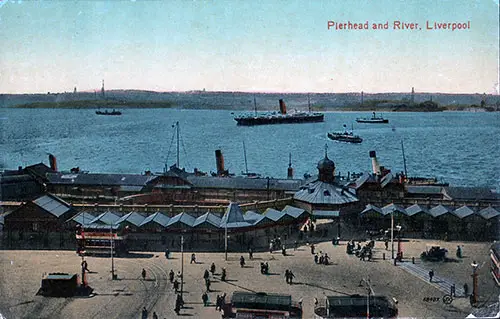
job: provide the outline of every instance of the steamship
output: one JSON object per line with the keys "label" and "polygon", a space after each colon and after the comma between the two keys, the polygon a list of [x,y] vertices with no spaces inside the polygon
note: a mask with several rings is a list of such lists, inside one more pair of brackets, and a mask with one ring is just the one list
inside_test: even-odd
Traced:
{"label": "steamship", "polygon": [[238,116],[234,118],[238,125],[247,126],[259,125],[276,124],[310,123],[317,122],[324,122],[324,114],[316,112],[296,112],[287,114],[286,106],[283,100],[281,98],[279,101],[280,109],[279,113],[274,112],[270,114],[257,114],[256,109],[254,115],[248,115]]}
{"label": "steamship", "polygon": [[359,123],[389,123],[389,120],[382,117],[376,117],[375,112],[373,112],[373,116],[370,118],[358,118],[355,120]]}
{"label": "steamship", "polygon": [[331,139],[332,140],[344,142],[353,143],[360,143],[364,140],[359,136],[353,134],[353,131],[349,132],[348,132],[345,123],[344,126],[345,131],[343,132],[331,132],[327,134],[327,137]]}

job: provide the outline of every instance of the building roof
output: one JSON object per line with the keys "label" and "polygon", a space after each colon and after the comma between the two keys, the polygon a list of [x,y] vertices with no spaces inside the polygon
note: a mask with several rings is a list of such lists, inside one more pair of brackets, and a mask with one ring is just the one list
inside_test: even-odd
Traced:
{"label": "building roof", "polygon": [[219,227],[219,226],[221,222],[221,218],[213,214],[213,213],[208,212],[196,218],[195,222],[193,223],[193,227],[197,227],[204,224],[213,225],[211,226]]}
{"label": "building roof", "polygon": [[385,215],[384,214],[381,208],[379,208],[371,204],[367,204],[365,208],[360,214],[361,215],[368,214],[369,212],[373,212],[377,213],[381,215]]}
{"label": "building roof", "polygon": [[443,187],[443,193],[446,198],[452,200],[462,199],[465,200],[485,200],[487,199],[492,200],[496,200],[500,199],[500,194],[492,192],[490,188],[484,187]]}
{"label": "building roof", "polygon": [[268,180],[269,182],[269,190],[295,191],[299,189],[303,182],[302,180],[292,179],[275,179],[259,178],[235,177],[223,177],[201,176],[188,176],[187,179],[195,188],[210,188],[233,189],[243,189],[264,190],[268,190]]}
{"label": "building roof", "polygon": [[422,213],[429,215],[429,210],[417,204],[415,204],[405,209],[407,217],[408,216],[413,216],[417,214]]}
{"label": "building roof", "polygon": [[482,217],[486,219],[488,219],[499,216],[500,214],[497,210],[490,206],[478,212],[478,214]]}
{"label": "building roof", "polygon": [[463,218],[474,214],[474,211],[465,205],[453,211],[452,213],[456,216],[460,218]]}
{"label": "building roof", "polygon": [[318,219],[328,219],[338,217],[340,216],[340,211],[336,210],[337,211],[318,210],[313,210],[312,213],[313,216]]}
{"label": "building roof", "polygon": [[438,186],[407,186],[407,192],[411,194],[430,195],[442,195],[442,188],[444,187]]}
{"label": "building roof", "polygon": [[257,219],[258,221],[262,216],[262,215],[253,211],[246,211],[243,216],[245,220],[246,221],[250,223],[254,223]]}
{"label": "building roof", "polygon": [[396,179],[392,173],[387,173],[389,174],[384,175],[381,180],[380,182],[382,189],[390,183],[396,180]]}
{"label": "building roof", "polygon": [[362,185],[368,182],[369,183],[376,183],[376,181],[372,174],[371,174],[368,172],[363,172],[363,174],[357,179],[356,179],[354,187],[356,189],[360,188]]}
{"label": "building roof", "polygon": [[404,208],[400,206],[393,203],[392,203],[383,207],[382,210],[383,215],[389,215],[394,212],[402,214],[407,215],[407,214]]}
{"label": "building roof", "polygon": [[307,203],[314,204],[338,205],[350,203],[359,201],[356,196],[349,192],[347,188],[342,188],[338,187],[333,184],[323,182],[318,180],[312,183],[306,185],[296,192],[293,198]]}
{"label": "building roof", "polygon": [[31,201],[36,205],[46,211],[57,217],[59,217],[67,212],[71,210],[71,205],[59,198],[50,194],[48,194]]}
{"label": "building roof", "polygon": [[184,212],[183,212],[179,214],[178,214],[171,218],[170,219],[167,225],[167,227],[171,227],[173,225],[177,223],[181,223],[187,226],[192,227],[196,219],[192,216]]}
{"label": "building roof", "polygon": [[86,225],[93,224],[102,224],[109,225],[113,224],[114,225],[120,218],[120,217],[113,213],[108,211],[108,212],[103,213],[98,216],[95,218],[88,224]]}
{"label": "building roof", "polygon": [[90,222],[96,218],[96,216],[90,213],[86,212],[81,212],[77,214],[77,215],[67,221],[74,221],[80,225],[83,225],[90,224]]}
{"label": "building roof", "polygon": [[57,172],[55,171],[50,167],[41,162],[41,163],[36,164],[25,167],[24,170],[28,173],[37,175],[41,177],[45,177],[47,173],[53,173]]}
{"label": "building roof", "polygon": [[438,217],[447,214],[451,214],[452,212],[453,211],[443,205],[439,205],[434,207],[429,210],[429,214],[434,217]]}
{"label": "building roof", "polygon": [[276,210],[271,208],[269,208],[265,210],[264,215],[265,216],[275,222],[278,221],[286,215],[286,213],[285,212]]}
{"label": "building roof", "polygon": [[149,223],[153,223],[153,222],[161,226],[166,227],[170,219],[171,218],[167,216],[160,212],[153,213],[155,214],[150,215],[143,220],[139,226],[141,227]]}
{"label": "building roof", "polygon": [[46,175],[50,184],[69,185],[91,185],[114,186],[123,186],[127,185],[144,186],[148,183],[157,178],[158,176],[149,175],[127,174],[109,174],[87,173],[49,173]]}
{"label": "building roof", "polygon": [[140,226],[143,221],[144,221],[145,217],[140,214],[136,212],[131,212],[127,214],[118,219],[115,223],[116,224],[121,224],[124,222],[128,222],[138,227]]}
{"label": "building roof", "polygon": [[221,220],[221,224],[232,223],[241,222],[245,222],[245,220],[243,216],[243,213],[239,205],[235,203],[230,203],[225,212]]}
{"label": "building roof", "polygon": [[282,210],[282,211],[286,213],[288,215],[294,218],[297,218],[306,212],[304,209],[295,207],[288,205]]}

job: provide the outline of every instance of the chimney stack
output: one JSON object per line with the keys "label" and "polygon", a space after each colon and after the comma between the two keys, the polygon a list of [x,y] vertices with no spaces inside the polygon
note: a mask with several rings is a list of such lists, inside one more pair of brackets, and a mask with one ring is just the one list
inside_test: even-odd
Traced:
{"label": "chimney stack", "polygon": [[224,174],[224,158],[220,149],[215,151],[216,159],[217,175],[220,176]]}
{"label": "chimney stack", "polygon": [[50,166],[52,170],[57,171],[57,161],[55,156],[51,154],[49,154],[49,160]]}
{"label": "chimney stack", "polygon": [[291,152],[289,155],[289,166],[287,172],[287,178],[289,179],[293,179],[293,175],[294,171],[292,167],[291,158]]}
{"label": "chimney stack", "polygon": [[280,99],[279,102],[280,109],[280,113],[284,115],[284,113],[285,115],[287,111],[286,110],[286,106],[284,101],[282,100],[284,99]]}
{"label": "chimney stack", "polygon": [[372,166],[373,174],[379,176],[381,175],[380,167],[378,161],[376,157],[376,152],[374,151],[370,151],[369,154],[370,158],[372,158]]}

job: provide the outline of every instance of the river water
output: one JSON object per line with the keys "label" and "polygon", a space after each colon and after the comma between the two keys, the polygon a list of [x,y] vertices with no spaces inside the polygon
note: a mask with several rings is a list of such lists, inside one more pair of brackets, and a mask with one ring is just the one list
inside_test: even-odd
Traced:
{"label": "river water", "polygon": [[[178,120],[180,124],[180,165],[190,171],[195,167],[204,171],[215,171],[215,149],[221,149],[224,155],[226,168],[239,175],[245,168],[243,141],[246,146],[248,170],[266,176],[286,178],[290,152],[296,177],[302,177],[304,173],[315,174],[317,162],[324,156],[325,144],[328,145],[328,155],[341,173],[367,171],[371,169],[370,150],[376,150],[380,164],[397,172],[404,170],[401,144],[403,139],[409,175],[436,177],[455,186],[487,186],[499,189],[500,183],[500,113],[467,112],[417,113],[386,113],[382,115],[390,120],[390,124],[358,124],[354,118],[371,115],[367,113],[345,112],[333,112],[325,113],[325,123],[273,125],[250,127],[238,127],[230,111],[214,110],[155,109],[125,109],[122,116],[98,116],[92,109],[0,109],[1,144],[2,154],[0,165],[6,170],[42,162],[48,164],[48,152],[57,156],[59,170],[67,170],[77,166],[84,171],[119,173],[141,173],[147,170],[161,173],[167,160],[169,165],[176,162],[176,144],[172,142],[174,130],[172,126]],[[325,135],[330,131],[343,129],[343,124],[354,125],[354,132],[364,139],[363,143],[357,145],[331,141]]]}

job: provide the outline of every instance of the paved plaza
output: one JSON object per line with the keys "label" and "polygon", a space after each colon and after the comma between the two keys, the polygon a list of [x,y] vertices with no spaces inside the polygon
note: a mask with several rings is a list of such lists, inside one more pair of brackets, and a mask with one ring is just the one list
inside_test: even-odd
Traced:
{"label": "paved plaza", "polygon": [[[470,263],[474,260],[484,265],[479,271],[479,294],[482,303],[495,302],[498,298],[498,292],[488,271],[489,261],[489,243],[473,243],[437,242],[450,250],[450,257],[454,256],[456,245],[463,245],[464,258],[456,262],[438,263],[422,263],[418,257],[429,242],[422,240],[403,242],[406,261],[395,266],[391,261],[382,259],[382,254],[390,255],[390,251],[386,251],[383,242],[376,242],[374,261],[361,261],[353,255],[346,255],[346,241],[335,247],[329,242],[316,244],[316,251],[326,253],[331,257],[331,265],[319,265],[314,263],[309,246],[303,245],[296,250],[288,249],[286,257],[279,252],[255,252],[253,260],[249,260],[247,253],[228,253],[229,261],[224,261],[224,253],[196,253],[197,263],[190,264],[191,251],[184,254],[184,298],[186,304],[180,315],[196,318],[221,318],[214,304],[217,294],[228,293],[228,298],[233,291],[260,291],[290,294],[294,300],[303,300],[304,318],[313,318],[314,297],[321,301],[325,295],[365,294],[367,289],[359,285],[363,278],[370,278],[374,293],[397,298],[400,317],[431,317],[464,318],[471,310],[468,298],[463,298],[462,283],[467,282],[472,290],[471,269]],[[95,296],[88,298],[51,298],[36,296],[44,273],[53,272],[80,273],[81,258],[72,251],[0,251],[0,312],[7,318],[140,318],[142,308],[147,307],[150,318],[155,311],[160,318],[175,318],[174,307],[175,295],[167,274],[171,269],[177,273],[181,268],[181,253],[173,253],[169,261],[161,253],[135,253],[127,258],[114,258],[118,280],[111,281],[111,258],[87,257],[89,273],[88,283],[95,289]],[[211,278],[210,307],[203,307],[201,296],[205,288],[203,274],[213,261],[216,266],[216,275]],[[442,299],[452,283],[456,284],[457,298],[449,305],[443,304]],[[292,270],[295,276],[293,285],[286,284],[284,274],[286,269]],[[269,262],[270,275],[260,274],[260,262]],[[220,282],[221,266],[227,269],[228,282]],[[426,274],[431,267],[435,272],[435,279],[430,283]],[[246,260],[246,268],[240,268],[239,259],[242,254]],[[141,279],[141,271],[144,267],[147,273],[146,281]],[[411,263],[411,256],[417,257],[415,265]],[[425,298],[433,298],[439,301],[425,301]]]}

